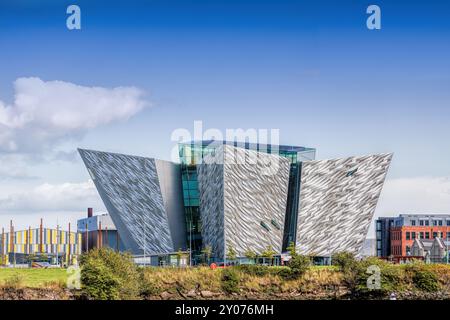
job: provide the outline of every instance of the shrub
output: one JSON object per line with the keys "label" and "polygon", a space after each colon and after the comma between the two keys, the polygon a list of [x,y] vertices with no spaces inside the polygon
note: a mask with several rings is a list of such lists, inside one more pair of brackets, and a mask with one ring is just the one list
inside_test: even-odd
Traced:
{"label": "shrub", "polygon": [[274,271],[273,273],[278,276],[285,280],[289,280],[297,278],[296,277],[292,271],[292,269],[288,267],[274,267],[276,268],[272,270]]}
{"label": "shrub", "polygon": [[17,289],[23,287],[24,283],[24,276],[18,273],[15,273],[8,278],[4,280],[4,286],[8,288]]}
{"label": "shrub", "polygon": [[232,268],[225,268],[222,272],[222,276],[221,280],[222,280],[221,284],[223,291],[230,294],[233,293],[238,293],[239,291],[239,276],[237,272]]}
{"label": "shrub", "polygon": [[332,265],[334,265],[338,266],[341,271],[344,271],[355,267],[357,262],[353,253],[347,252],[343,251],[345,252],[342,252],[336,253],[332,255]]}
{"label": "shrub", "polygon": [[[353,281],[353,285],[348,288],[355,294],[385,295],[391,292],[402,290],[405,280],[404,270],[397,265],[394,265],[388,262],[375,257],[370,257],[360,261],[357,261],[349,268],[344,272],[344,279],[349,285],[349,282]],[[372,272],[368,272],[371,266],[379,267],[379,272],[380,288],[368,288],[368,278],[376,275]]]}
{"label": "shrub", "polygon": [[89,298],[97,300],[116,300],[120,299],[120,280],[113,274],[109,268],[101,264],[89,263],[87,266],[83,267],[81,276],[82,286],[83,291]]}
{"label": "shrub", "polygon": [[243,273],[253,276],[262,277],[268,275],[273,275],[278,276],[286,280],[291,280],[300,278],[309,268],[311,264],[311,261],[309,257],[295,254],[289,263],[289,266],[279,266],[251,265],[240,265],[235,268]]}
{"label": "shrub", "polygon": [[[145,268],[141,268],[143,269],[140,269],[142,279],[139,290],[140,292],[140,296],[144,298],[148,298],[152,296],[159,295],[162,291],[160,284],[150,280],[146,278],[146,272],[150,272],[151,269],[145,270]],[[173,269],[174,273],[176,269]]]}
{"label": "shrub", "polygon": [[261,277],[266,275],[269,274],[269,267],[261,265],[240,265],[236,267],[236,269],[244,273],[252,276],[256,276]]}
{"label": "shrub", "polygon": [[289,277],[295,279],[300,278],[309,268],[311,264],[311,259],[307,256],[295,254],[292,258],[289,263],[290,273],[291,273]]}
{"label": "shrub", "polygon": [[136,299],[139,297],[140,285],[140,274],[137,267],[129,254],[118,253],[108,248],[94,249],[81,257],[81,277],[82,289],[86,295],[90,298],[98,300],[113,299]]}
{"label": "shrub", "polygon": [[416,265],[409,268],[413,273],[412,279],[415,286],[420,290],[428,292],[435,292],[439,290],[439,286],[438,279],[437,275],[431,270],[427,270],[425,266],[420,266]]}

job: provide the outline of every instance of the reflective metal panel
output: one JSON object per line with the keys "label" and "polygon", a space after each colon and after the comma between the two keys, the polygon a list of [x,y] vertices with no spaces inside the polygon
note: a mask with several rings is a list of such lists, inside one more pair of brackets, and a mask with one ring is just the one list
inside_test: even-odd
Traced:
{"label": "reflective metal panel", "polygon": [[215,154],[204,159],[205,164],[199,165],[200,212],[202,217],[202,229],[203,243],[212,245],[215,256],[222,258],[231,246],[240,258],[244,256],[247,250],[260,253],[270,246],[277,253],[281,252],[282,241],[288,189],[290,161],[286,158],[276,155],[267,154],[226,145],[217,149]]}
{"label": "reflective metal panel", "polygon": [[296,246],[298,251],[303,254],[313,254],[319,256],[327,256],[340,251],[349,251],[356,254],[360,252],[376,207],[386,174],[392,158],[392,154],[380,154],[367,156],[328,160],[303,162],[301,184]]}
{"label": "reflective metal panel", "polygon": [[[145,248],[146,254],[170,253],[176,250],[171,232],[170,225],[175,228],[174,232],[180,232],[179,228],[174,226],[173,218],[168,218],[168,210],[178,205],[166,203],[164,197],[172,201],[178,201],[180,205],[173,210],[181,210],[179,214],[172,213],[183,218],[181,194],[176,198],[171,189],[178,183],[176,187],[180,190],[179,169],[169,167],[176,164],[164,164],[159,160],[142,157],[79,149],[79,151],[103,201],[111,217],[119,232],[121,238],[127,248],[136,254],[142,254]],[[178,181],[160,176],[157,169],[163,173],[178,174]],[[178,244],[180,237],[176,238]]]}

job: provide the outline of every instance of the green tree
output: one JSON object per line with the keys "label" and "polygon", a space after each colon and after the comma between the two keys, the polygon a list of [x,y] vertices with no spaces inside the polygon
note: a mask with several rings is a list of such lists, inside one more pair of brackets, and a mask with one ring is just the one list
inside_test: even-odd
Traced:
{"label": "green tree", "polygon": [[176,253],[178,266],[180,266],[182,258],[188,256],[188,254],[186,252],[182,251],[181,247]]}
{"label": "green tree", "polygon": [[209,245],[205,245],[203,249],[202,250],[202,254],[204,255],[204,259],[206,264],[209,264],[210,258],[211,260],[212,251],[212,247]]}
{"label": "green tree", "polygon": [[28,256],[27,254],[26,260],[28,263],[32,263],[32,262],[40,260],[39,259],[39,257],[35,254],[29,254]]}
{"label": "green tree", "polygon": [[271,265],[272,263],[273,265],[273,259],[276,253],[273,249],[272,246],[267,246],[267,247],[261,254],[262,257],[265,258],[269,259]]}
{"label": "green tree", "polygon": [[233,261],[237,259],[237,255],[236,252],[232,246],[230,246],[232,245],[228,246],[227,255],[226,254],[227,260],[229,260]]}
{"label": "green tree", "polygon": [[289,263],[289,267],[291,271],[291,276],[294,278],[298,278],[305,274],[306,272],[310,267],[312,263],[310,258],[307,256],[296,254],[292,257],[292,258]]}
{"label": "green tree", "polygon": [[45,262],[49,260],[49,259],[48,255],[44,253],[44,254],[39,255],[38,260],[42,262],[45,261]]}
{"label": "green tree", "polygon": [[250,249],[249,249],[244,253],[246,254],[244,254],[247,259],[251,260],[256,263],[256,261],[257,257],[258,257],[256,253]]}
{"label": "green tree", "polygon": [[289,246],[285,249],[287,249],[289,253],[292,258],[297,255],[295,243],[291,241],[289,244]]}

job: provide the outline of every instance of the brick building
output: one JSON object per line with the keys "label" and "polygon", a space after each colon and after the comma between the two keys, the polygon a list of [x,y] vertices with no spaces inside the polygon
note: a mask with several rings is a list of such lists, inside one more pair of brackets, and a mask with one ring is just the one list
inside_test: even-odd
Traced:
{"label": "brick building", "polygon": [[377,255],[381,257],[396,256],[407,256],[411,255],[411,249],[415,240],[417,239],[432,240],[436,238],[445,239],[447,242],[450,238],[450,214],[421,215],[417,214],[413,215],[402,215],[395,218],[380,218],[376,221]]}

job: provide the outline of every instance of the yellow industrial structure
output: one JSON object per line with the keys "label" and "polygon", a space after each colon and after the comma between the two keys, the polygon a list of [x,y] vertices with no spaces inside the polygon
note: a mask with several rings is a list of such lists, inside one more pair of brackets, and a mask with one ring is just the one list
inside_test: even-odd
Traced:
{"label": "yellow industrial structure", "polygon": [[81,252],[81,245],[82,237],[81,233],[75,232],[70,232],[70,223],[68,231],[57,229],[44,228],[41,220],[40,228],[28,228],[27,230],[15,231],[12,222],[11,223],[9,232],[5,232],[3,227],[0,237],[0,263],[4,265],[15,264],[17,260],[21,263],[27,262],[27,257],[34,256],[47,256],[58,264],[62,263],[68,265],[76,263],[76,258]]}

